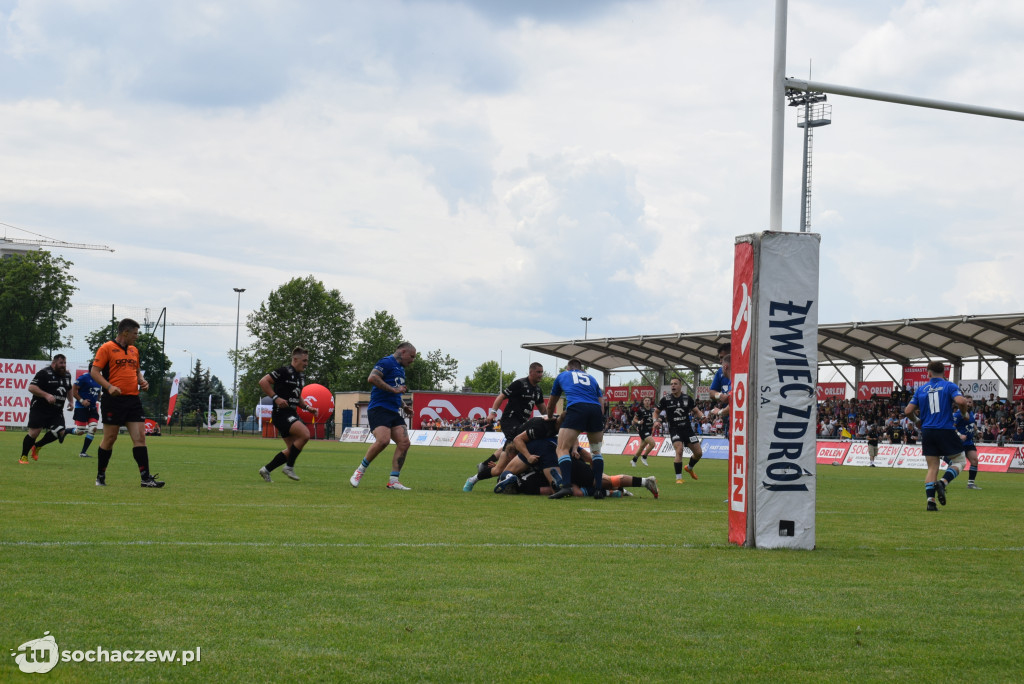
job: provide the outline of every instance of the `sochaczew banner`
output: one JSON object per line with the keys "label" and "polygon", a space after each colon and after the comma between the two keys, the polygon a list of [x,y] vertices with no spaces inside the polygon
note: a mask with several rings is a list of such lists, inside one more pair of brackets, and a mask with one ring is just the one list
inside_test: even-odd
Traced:
{"label": "sochaczew banner", "polygon": [[820,236],[816,234],[767,232],[752,236],[755,248],[754,295],[751,310],[753,335],[748,383],[750,413],[757,418],[751,421],[754,468],[749,468],[754,506],[754,546],[761,548],[786,548],[813,549],[815,545],[816,471],[816,443],[815,430],[817,370],[818,294]]}
{"label": "sochaczew banner", "polygon": [[[0,426],[15,427],[24,427],[28,421],[29,408],[32,397],[27,388],[36,373],[52,363],[44,360],[38,361],[6,359],[0,359]],[[67,421],[69,425],[74,424]]]}

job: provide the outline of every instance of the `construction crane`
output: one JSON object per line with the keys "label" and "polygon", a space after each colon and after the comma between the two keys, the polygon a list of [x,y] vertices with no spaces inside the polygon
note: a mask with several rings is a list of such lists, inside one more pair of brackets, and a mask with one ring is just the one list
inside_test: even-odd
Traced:
{"label": "construction crane", "polygon": [[[5,228],[4,234],[0,239],[0,254],[4,255],[29,251],[48,247],[64,249],[73,249],[96,250],[114,252],[114,249],[106,245],[83,243],[75,243],[59,240],[55,240],[42,235],[7,223],[0,222]],[[6,228],[10,228],[36,236],[36,239],[8,238]]]}

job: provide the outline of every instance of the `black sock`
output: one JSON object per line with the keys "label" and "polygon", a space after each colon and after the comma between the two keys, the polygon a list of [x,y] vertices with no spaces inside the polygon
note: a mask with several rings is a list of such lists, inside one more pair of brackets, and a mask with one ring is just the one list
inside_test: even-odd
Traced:
{"label": "black sock", "polygon": [[44,436],[35,443],[37,449],[41,448],[53,442],[57,441],[58,438],[51,432],[47,431]]}
{"label": "black sock", "polygon": [[112,450],[103,448],[100,446],[97,451],[97,455],[98,459],[97,463],[98,467],[98,475],[104,475],[112,455]]}
{"label": "black sock", "polygon": [[94,437],[91,435],[86,435],[82,449],[81,453],[87,453],[90,446],[93,441]]}
{"label": "black sock", "polygon": [[148,448],[144,446],[134,446],[132,450],[134,458],[138,464],[141,478],[145,480],[150,477],[149,471]]}
{"label": "black sock", "polygon": [[978,470],[978,466],[972,466],[969,470],[968,480],[973,482],[975,480]]}
{"label": "black sock", "polygon": [[483,462],[478,465],[478,470],[477,474],[478,480],[484,480],[493,477],[491,470],[491,463],[497,462],[489,460]]}
{"label": "black sock", "polygon": [[35,438],[32,437],[26,434],[23,440],[23,447],[22,456],[27,457],[32,447],[35,443]]}
{"label": "black sock", "polygon": [[289,449],[290,454],[287,458],[287,467],[294,467],[297,458],[301,452],[303,448],[292,445]]}
{"label": "black sock", "polygon": [[632,458],[632,462],[635,464],[638,460],[640,457],[640,455],[638,454]]}
{"label": "black sock", "polygon": [[275,456],[265,467],[268,472],[272,471],[278,467],[287,463],[287,458],[283,452],[278,452]]}
{"label": "black sock", "polygon": [[691,469],[695,466],[700,459],[702,457],[695,456],[691,456],[691,457],[688,464]]}
{"label": "black sock", "polygon": [[680,476],[682,473],[682,463],[680,462],[674,462],[675,475]]}
{"label": "black sock", "polygon": [[638,487],[643,486],[642,483],[643,478],[637,477],[632,477],[632,481],[630,486],[634,487]]}

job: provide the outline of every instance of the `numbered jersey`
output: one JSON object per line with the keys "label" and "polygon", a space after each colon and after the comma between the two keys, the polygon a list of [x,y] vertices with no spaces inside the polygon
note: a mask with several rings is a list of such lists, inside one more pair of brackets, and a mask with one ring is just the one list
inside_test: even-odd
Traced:
{"label": "numbered jersey", "polygon": [[920,412],[922,429],[955,429],[953,418],[954,397],[963,396],[958,385],[940,378],[931,378],[928,383],[918,388],[910,402],[917,405]]}
{"label": "numbered jersey", "polygon": [[566,408],[576,404],[595,404],[602,407],[602,390],[596,379],[582,371],[575,370],[561,372],[555,380],[551,394],[553,398],[564,394],[566,398]]}
{"label": "numbered jersey", "polygon": [[658,406],[659,411],[664,411],[667,419],[671,426],[690,426],[689,418],[690,414],[696,406],[694,399],[686,394],[681,394],[678,398],[670,394],[660,400]]}

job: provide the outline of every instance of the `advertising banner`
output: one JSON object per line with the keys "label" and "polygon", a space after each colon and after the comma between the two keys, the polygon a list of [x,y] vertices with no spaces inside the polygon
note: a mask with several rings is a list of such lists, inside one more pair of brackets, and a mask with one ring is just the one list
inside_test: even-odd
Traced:
{"label": "advertising banner", "polygon": [[701,442],[703,453],[703,458],[707,459],[722,460],[728,460],[729,456],[729,449],[728,440],[723,438],[704,438]]}
{"label": "advertising banner", "polygon": [[476,448],[482,439],[485,433],[479,432],[463,431],[465,432],[460,432],[453,445],[454,447],[467,448]]}
{"label": "advertising banner", "polygon": [[[856,442],[851,444],[845,460],[842,464],[850,466],[870,466],[870,459],[867,442]],[[876,467],[894,467],[898,455],[902,449],[902,445],[879,444],[875,461]]]}
{"label": "advertising banner", "polygon": [[339,441],[353,443],[364,442],[369,432],[369,427],[350,427],[344,429],[344,430]]}
{"label": "advertising banner", "polygon": [[[36,372],[50,365],[50,361],[41,360],[37,361],[6,359],[0,359],[0,425],[11,427],[21,427],[27,424],[31,396],[28,391],[28,387]],[[67,425],[74,424],[66,420]]]}
{"label": "advertising banner", "polygon": [[435,431],[432,443],[432,446],[442,446],[449,447],[454,445],[460,433],[456,431]]}
{"label": "advertising banner", "polygon": [[816,447],[816,463],[828,465],[842,465],[851,445],[849,442],[840,442],[818,441]]}
{"label": "advertising banner", "polygon": [[619,455],[623,453],[626,446],[630,439],[630,435],[623,433],[616,434],[605,434],[602,449],[602,454],[610,454]]}
{"label": "advertising banner", "polygon": [[[903,387],[911,391],[915,391],[920,386],[927,383],[929,378],[927,368],[927,366],[904,366],[902,375],[903,383]],[[949,380],[951,366],[947,364],[944,367],[944,378]]]}
{"label": "advertising banner", "polygon": [[625,386],[610,386],[605,389],[605,397],[608,402],[623,402],[629,400],[629,387]]}
{"label": "advertising banner", "polygon": [[1014,379],[1013,386],[1013,400],[1016,401],[1024,400],[1024,377],[1019,379]]}
{"label": "advertising banner", "polygon": [[[628,442],[625,444],[621,453],[624,455],[633,456],[639,452],[641,442],[640,437],[636,435],[628,436]],[[655,447],[653,453],[657,455],[661,447],[663,441],[666,441],[661,437],[651,437],[655,443]]]}
{"label": "advertising banner", "polygon": [[1007,472],[1024,473],[1024,447],[1022,447],[1017,449],[1017,453],[1014,455],[1010,466]]}
{"label": "advertising banner", "polygon": [[432,442],[435,432],[431,430],[411,430],[409,434],[411,446],[429,446]]}
{"label": "advertising banner", "polygon": [[656,397],[657,393],[654,386],[634,386],[630,387],[630,401],[640,402],[645,398],[649,398],[656,403]]}
{"label": "advertising banner", "polygon": [[[899,468],[927,469],[927,462],[922,453],[922,449],[920,445],[884,445],[888,448],[898,450],[898,454],[893,467]],[[879,451],[881,455],[883,445],[879,445]]]}
{"label": "advertising banner", "polygon": [[753,544],[753,538],[748,539],[748,522],[752,522],[752,513],[749,509],[748,482],[747,423],[748,410],[747,381],[750,368],[751,301],[754,290],[754,244],[749,237],[737,238],[734,253],[734,275],[731,322],[731,359],[732,377],[731,410],[729,416],[731,434],[728,473],[728,542],[741,545]]}
{"label": "advertising banner", "polygon": [[873,394],[877,398],[887,398],[891,396],[895,387],[893,382],[889,381],[866,381],[858,383],[857,394],[857,398],[863,401],[870,400]]}
{"label": "advertising banner", "polygon": [[710,386],[701,385],[696,388],[696,395],[695,399],[699,402],[706,401],[710,401]]}
{"label": "advertising banner", "polygon": [[1018,448],[1014,447],[1001,447],[983,444],[977,445],[978,456],[978,470],[988,472],[1008,472],[1013,462],[1014,458],[1019,452]]}
{"label": "advertising banner", "polygon": [[505,436],[500,432],[485,432],[477,448],[486,449],[493,451],[503,446],[505,442]]}
{"label": "advertising banner", "polygon": [[754,330],[749,381],[750,413],[755,415],[754,432],[756,471],[752,472],[755,519],[754,544],[759,548],[786,548],[813,549],[815,545],[816,474],[816,439],[815,435],[817,367],[819,255],[820,236],[812,233],[767,232],[760,235],[760,245],[755,276],[756,297],[753,301],[751,323]]}
{"label": "advertising banner", "polygon": [[999,397],[1004,393],[1004,386],[998,379],[961,379],[958,384],[962,394],[973,399],[988,399],[990,394]]}
{"label": "advertising banner", "polygon": [[846,390],[846,382],[826,382],[824,383],[817,383],[816,390],[816,398],[818,402],[836,399],[841,400],[845,398]]}
{"label": "advertising banner", "polygon": [[[414,392],[413,399],[412,429],[418,429],[422,428],[422,421],[427,418],[452,422],[465,418],[486,418],[489,409],[493,404],[495,395],[475,395],[455,393],[444,393]],[[499,419],[502,411],[504,406],[499,411]]]}

